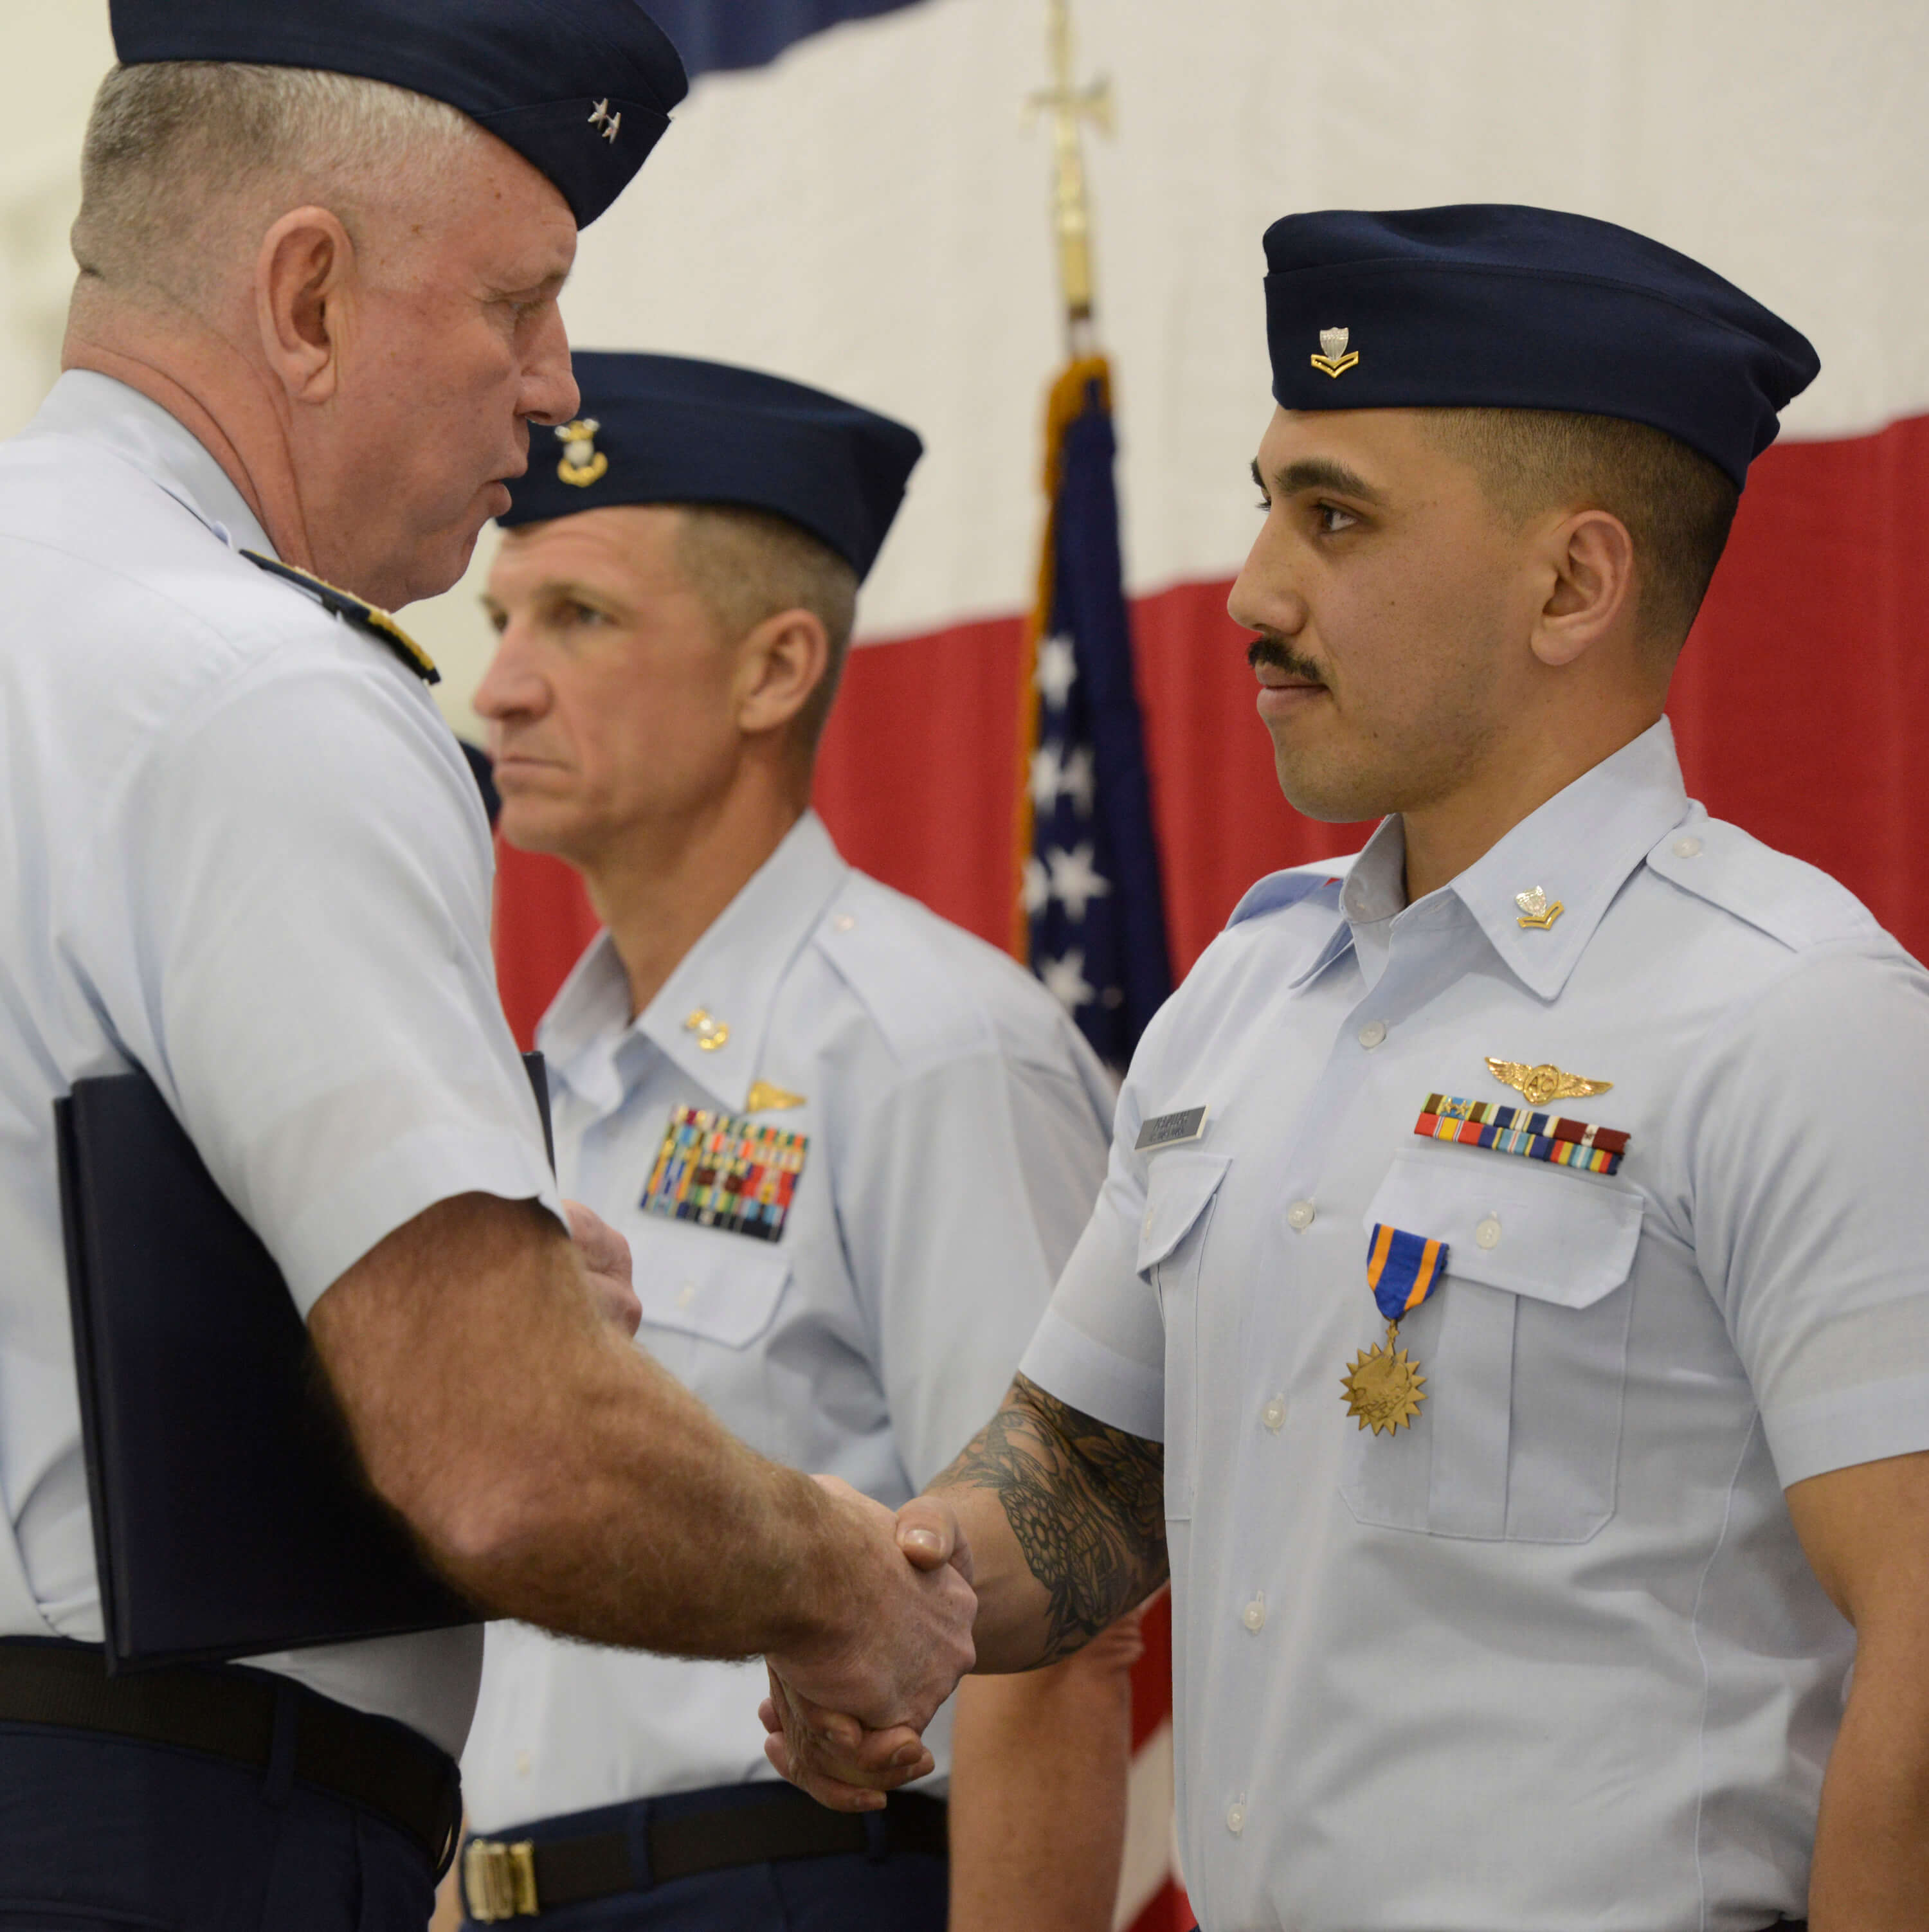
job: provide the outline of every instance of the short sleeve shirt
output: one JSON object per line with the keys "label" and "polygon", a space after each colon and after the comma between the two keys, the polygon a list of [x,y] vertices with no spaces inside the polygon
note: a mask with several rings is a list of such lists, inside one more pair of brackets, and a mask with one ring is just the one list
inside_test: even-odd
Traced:
{"label": "short sleeve shirt", "polygon": [[[632,1022],[622,965],[607,934],[592,944],[538,1030],[550,1072],[560,1170],[566,1186],[628,1236],[644,1316],[639,1342],[754,1448],[791,1466],[839,1476],[892,1508],[931,1481],[996,1411],[1103,1178],[1113,1098],[1108,1079],[1058,1004],[1012,960],[845,864],[817,817],[807,814]],[[482,1698],[464,1771],[472,1818],[486,1831],[639,1798],[770,1777],[755,1711],[765,1690],[761,1666],[686,1662],[560,1643],[521,1626],[491,1626]],[[664,1144],[682,1108],[789,1136],[800,1171],[776,1238],[661,1211],[675,1189],[658,1178]],[[948,1724],[942,1716],[930,1737],[944,1777]]]}
{"label": "short sleeve shirt", "polygon": [[[32,425],[0,451],[0,1632],[99,1640],[100,1625],[72,1361],[52,1126],[53,1102],[80,1078],[141,1067],[156,1082],[218,1182],[277,1260],[302,1313],[386,1234],[439,1200],[470,1191],[542,1200],[560,1213],[529,1089],[495,995],[488,936],[491,848],[472,778],[419,680],[384,646],[238,554],[274,553],[221,467],[175,418],[120,383],[80,371],[64,376]],[[478,1634],[462,1631],[322,1649],[268,1663],[349,1703],[399,1718],[459,1750],[480,1669]]]}
{"label": "short sleeve shirt", "polygon": [[[1256,888],[1147,1035],[1124,1087],[1106,1189],[1024,1366],[1046,1389],[1113,1425],[1164,1441],[1184,1872],[1207,1928],[1289,1925],[1307,1932],[1740,1931],[1804,1912],[1819,1789],[1854,1644],[1804,1562],[1782,1491],[1823,1471],[1929,1448],[1929,1196],[1914,1172],[1929,1137],[1929,980],[1840,886],[1689,802],[1664,722],[1558,795],[1449,886],[1407,904],[1400,823],[1385,824],[1357,861],[1281,874]],[[1445,1246],[1444,1272],[1396,1336],[1427,1382],[1412,1426],[1383,1433],[1349,1415],[1342,1376],[1387,1333],[1367,1283],[1369,1234],[1384,1226]],[[1534,1110],[1627,1138],[1617,1165],[1544,1131],[1514,1150],[1478,1131],[1480,1107],[1528,1105],[1516,1082],[1540,1066],[1597,1085]],[[1158,1123],[1203,1106],[1203,1130],[1181,1142]]]}

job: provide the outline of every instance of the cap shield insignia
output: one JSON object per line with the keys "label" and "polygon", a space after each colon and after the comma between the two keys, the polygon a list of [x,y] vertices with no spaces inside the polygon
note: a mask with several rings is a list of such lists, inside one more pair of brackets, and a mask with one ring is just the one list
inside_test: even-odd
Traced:
{"label": "cap shield insignia", "polygon": [[1345,327],[1321,329],[1319,335],[1322,352],[1312,355],[1310,366],[1336,379],[1359,363],[1360,358],[1359,352],[1348,352],[1350,331]]}
{"label": "cap shield insignia", "polygon": [[558,464],[557,474],[563,482],[585,488],[598,481],[607,473],[609,466],[608,457],[596,449],[594,440],[601,425],[594,419],[579,419],[556,428],[554,433],[564,446],[563,454]]}

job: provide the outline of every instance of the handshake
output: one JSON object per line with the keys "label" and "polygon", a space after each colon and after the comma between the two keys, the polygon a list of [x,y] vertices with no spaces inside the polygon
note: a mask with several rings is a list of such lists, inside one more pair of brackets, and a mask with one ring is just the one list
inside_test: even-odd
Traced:
{"label": "handshake", "polygon": [[953,1510],[932,1496],[916,1497],[893,1514],[834,1477],[814,1478],[832,1504],[832,1543],[842,1547],[851,1573],[836,1596],[848,1611],[814,1640],[767,1658],[770,1694],[761,1706],[766,1757],[782,1775],[828,1807],[851,1812],[882,1808],[887,1792],[931,1772],[934,1761],[921,1738],[925,1727],[976,1660],[971,1630],[977,1611],[969,1546]]}

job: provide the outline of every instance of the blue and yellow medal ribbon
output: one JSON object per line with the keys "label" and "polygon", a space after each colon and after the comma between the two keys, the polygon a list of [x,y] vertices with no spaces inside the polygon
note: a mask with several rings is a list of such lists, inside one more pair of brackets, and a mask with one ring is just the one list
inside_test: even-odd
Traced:
{"label": "blue and yellow medal ribbon", "polygon": [[1396,1323],[1420,1306],[1438,1284],[1446,1269],[1448,1251],[1446,1243],[1376,1223],[1370,1238],[1367,1256],[1367,1279],[1382,1315],[1390,1322]]}
{"label": "blue and yellow medal ribbon", "polygon": [[1412,1424],[1425,1399],[1424,1376],[1396,1342],[1400,1321],[1421,1306],[1443,1280],[1449,1261],[1448,1244],[1382,1224],[1373,1225],[1367,1250],[1367,1281],[1389,1330],[1385,1342],[1360,1353],[1342,1380],[1348,1411],[1361,1430],[1390,1435]]}

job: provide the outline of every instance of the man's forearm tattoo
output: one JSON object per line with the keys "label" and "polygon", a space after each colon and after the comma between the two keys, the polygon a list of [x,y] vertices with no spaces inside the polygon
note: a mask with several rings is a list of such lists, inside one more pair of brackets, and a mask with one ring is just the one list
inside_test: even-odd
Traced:
{"label": "man's forearm tattoo", "polygon": [[933,1486],[986,1488],[997,1493],[1030,1570],[1048,1594],[1047,1645],[1040,1664],[1051,1664],[1077,1648],[1157,1588],[1168,1573],[1162,1500],[1162,1446],[1102,1424],[1069,1406],[1019,1375],[992,1422]]}

